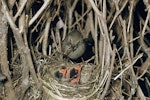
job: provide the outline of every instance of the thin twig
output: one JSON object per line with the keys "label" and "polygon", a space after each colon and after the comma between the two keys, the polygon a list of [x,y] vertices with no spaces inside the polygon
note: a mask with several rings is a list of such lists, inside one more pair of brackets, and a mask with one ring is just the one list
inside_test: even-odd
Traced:
{"label": "thin twig", "polygon": [[[48,18],[46,24],[44,32],[43,36],[44,34],[44,36],[42,44],[42,51],[44,55],[45,55],[49,54],[47,52],[48,42],[49,32],[50,28],[51,18]],[[49,15],[49,14],[48,13],[48,15]]]}
{"label": "thin twig", "polygon": [[141,34],[142,34],[143,37],[145,35],[145,31],[150,17],[150,6],[147,13],[147,15],[143,29]]}
{"label": "thin twig", "polygon": [[20,17],[20,15],[24,8],[26,4],[27,0],[24,0],[20,5],[19,9],[14,17],[14,20],[16,20],[19,15]]}
{"label": "thin twig", "polygon": [[72,24],[70,28],[72,28],[80,21],[84,19],[82,18],[86,17],[84,16],[88,14],[91,9],[88,9],[77,21]]}
{"label": "thin twig", "polygon": [[36,21],[34,20],[38,20],[37,19],[43,12],[46,8],[47,8],[48,4],[49,6],[52,1],[50,0],[46,0],[43,5],[33,17],[29,22],[29,26],[30,26]]}
{"label": "thin twig", "polygon": [[141,54],[139,55],[133,60],[131,64],[127,64],[128,66],[119,74],[114,78],[114,80],[118,79],[123,73],[135,64],[137,60],[141,58],[143,55],[144,54]]}
{"label": "thin twig", "polygon": [[[118,15],[122,12],[126,5],[128,1],[129,0],[126,0],[123,5],[121,9],[119,11],[119,8],[115,10],[117,10],[117,11],[114,17],[113,18],[113,19],[109,27],[109,31],[111,29]],[[115,1],[114,1],[115,3],[117,2]]]}
{"label": "thin twig", "polygon": [[112,73],[114,68],[115,54],[116,49],[114,49],[112,53],[112,57],[110,67],[110,71],[107,82],[106,81],[106,85],[102,94],[100,98],[100,100],[104,100],[105,94],[106,96],[107,91],[109,88],[112,76]]}
{"label": "thin twig", "polygon": [[127,33],[128,33],[130,28],[132,17],[134,4],[134,0],[132,0],[128,3],[130,3],[130,8],[129,19],[127,29]]}
{"label": "thin twig", "polygon": [[106,0],[103,0],[103,17],[106,21],[107,8],[106,10],[107,7],[106,6]]}
{"label": "thin twig", "polygon": [[98,56],[98,34],[97,32],[98,28],[97,26],[98,22],[97,18],[98,20],[97,16],[98,18],[98,16],[96,14],[95,19],[95,23],[94,27],[95,25],[94,32],[94,41],[95,53],[95,57],[96,65],[100,64],[99,63]]}
{"label": "thin twig", "polygon": [[[69,29],[71,29],[73,19],[71,18],[74,16],[72,16],[75,8],[77,4],[78,0],[75,0],[72,5],[68,12],[69,12],[68,15],[69,18],[68,23]],[[70,3],[71,3],[71,1],[67,1]]]}

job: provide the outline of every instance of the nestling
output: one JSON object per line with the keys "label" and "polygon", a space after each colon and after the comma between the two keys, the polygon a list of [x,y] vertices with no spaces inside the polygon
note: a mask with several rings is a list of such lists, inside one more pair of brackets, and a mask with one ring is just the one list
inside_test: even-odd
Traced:
{"label": "nestling", "polygon": [[80,57],[84,54],[86,48],[85,43],[83,39],[83,37],[79,31],[75,30],[73,30],[73,31],[69,33],[62,43],[62,50],[64,54],[65,55],[66,55],[70,58],[74,60]]}

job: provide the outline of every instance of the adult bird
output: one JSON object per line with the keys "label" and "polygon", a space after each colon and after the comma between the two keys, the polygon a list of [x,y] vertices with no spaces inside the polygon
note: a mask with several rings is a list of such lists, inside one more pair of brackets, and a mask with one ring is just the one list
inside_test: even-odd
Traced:
{"label": "adult bird", "polygon": [[69,33],[68,34],[62,43],[62,50],[64,54],[65,55],[71,59],[75,60],[82,56],[84,53],[86,48],[85,43],[83,39],[83,38],[82,34],[78,31],[76,30],[74,30]]}

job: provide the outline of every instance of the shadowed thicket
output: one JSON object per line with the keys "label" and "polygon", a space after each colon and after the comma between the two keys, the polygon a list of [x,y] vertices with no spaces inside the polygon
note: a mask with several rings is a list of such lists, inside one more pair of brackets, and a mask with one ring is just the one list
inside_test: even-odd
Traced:
{"label": "shadowed thicket", "polygon": [[[19,99],[24,100],[34,99],[43,100],[51,99],[62,100],[82,99],[83,100],[99,99],[103,100],[106,99],[110,100],[115,99],[115,100],[122,99],[135,99],[145,100],[150,98],[150,52],[149,48],[150,44],[150,0],[6,0],[1,0],[0,3],[0,92],[0,99],[13,100]],[[85,53],[82,56],[75,60],[70,59],[63,54],[62,49],[62,43],[66,36],[74,29],[78,30],[82,34],[86,47]],[[70,84],[56,78],[55,76],[55,72],[64,67],[71,68],[78,65],[82,66],[80,81],[76,84]],[[90,69],[83,69],[88,68]]]}

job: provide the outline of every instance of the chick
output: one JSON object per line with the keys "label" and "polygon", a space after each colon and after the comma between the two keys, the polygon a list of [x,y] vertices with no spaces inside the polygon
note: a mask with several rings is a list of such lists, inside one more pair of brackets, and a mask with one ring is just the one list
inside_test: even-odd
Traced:
{"label": "chick", "polygon": [[86,64],[84,65],[83,66],[81,71],[80,82],[82,84],[84,84],[90,82],[90,80],[92,76],[92,71],[94,67],[94,65]]}
{"label": "chick", "polygon": [[64,54],[65,55],[69,57],[69,58],[75,60],[80,57],[84,54],[86,48],[85,43],[82,36],[80,32],[76,30],[73,30],[73,31],[69,33],[62,43],[62,50]]}

